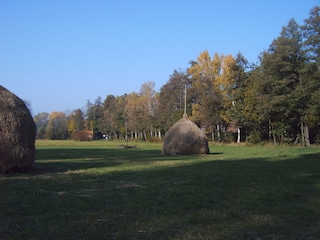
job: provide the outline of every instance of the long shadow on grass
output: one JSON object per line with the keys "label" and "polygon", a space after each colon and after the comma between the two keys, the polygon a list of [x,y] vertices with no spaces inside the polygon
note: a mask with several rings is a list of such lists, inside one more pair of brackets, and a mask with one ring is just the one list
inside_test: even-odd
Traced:
{"label": "long shadow on grass", "polygon": [[[141,216],[141,223],[137,229],[145,227],[148,238],[156,237],[165,239],[164,235],[168,235],[175,239],[288,239],[320,239],[320,153],[302,155],[293,159],[274,161],[274,159],[259,159],[203,162],[189,166],[181,166],[174,169],[166,169],[159,172],[155,171],[154,178],[162,177],[162,182],[147,192],[145,196],[148,202],[134,214]],[[155,220],[151,217],[153,212],[157,212]],[[144,220],[145,212],[149,212],[149,217]],[[134,220],[130,224],[135,225]],[[137,206],[138,202],[132,205]],[[170,180],[166,178],[170,175]]]}
{"label": "long shadow on grass", "polygon": [[62,172],[70,170],[76,170],[94,168],[99,168],[120,165],[122,160],[137,160],[142,161],[154,159],[158,157],[161,158],[161,152],[158,150],[150,150],[128,149],[102,149],[88,148],[80,149],[78,148],[74,149],[70,148],[62,149],[37,149],[36,154],[36,162],[34,171],[31,173],[56,172]]}
{"label": "long shadow on grass", "polygon": [[[71,180],[39,179],[11,179],[12,187],[23,183],[31,189],[24,191],[18,207],[7,200],[1,202],[10,206],[4,214],[13,218],[6,218],[6,222],[0,228],[0,234],[11,229],[13,238],[27,237],[53,239],[57,238],[82,239],[260,239],[265,240],[270,239],[319,239],[320,234],[320,153],[301,155],[292,159],[274,159],[262,158],[235,160],[217,160],[207,161],[195,162],[191,164],[122,171],[111,174],[94,175],[87,173]],[[152,161],[151,154],[155,162],[169,158],[156,154],[160,151],[144,151],[120,152],[116,150],[93,150],[86,155],[86,150],[80,151],[74,159],[90,157],[95,159],[91,167],[107,166],[118,163],[117,159],[122,158],[136,160]],[[35,209],[26,199],[36,196],[42,196]],[[37,159],[44,160],[49,152],[38,152]],[[15,213],[22,210],[27,217],[19,219]],[[62,152],[61,160],[66,159],[73,152]],[[63,189],[66,194],[61,196],[51,193]],[[12,194],[2,191],[6,200]],[[41,182],[43,191],[36,188]],[[53,162],[57,158],[53,156],[48,160]],[[24,230],[30,228],[30,233]],[[21,208],[21,200],[24,204]],[[20,192],[16,189],[15,194]]]}
{"label": "long shadow on grass", "polygon": [[[167,160],[177,160],[190,159],[190,156],[166,156],[162,154],[160,150],[125,149],[104,149],[86,148],[82,149],[76,148],[77,149],[68,148],[64,149],[58,148],[60,149],[38,149],[36,153],[36,161],[35,168],[31,172],[32,174],[39,173],[48,173],[63,172],[71,170],[76,170],[94,168],[100,168],[119,165],[124,161],[138,162],[140,163]],[[223,154],[220,152],[218,153],[211,153],[211,155],[218,154]]]}
{"label": "long shadow on grass", "polygon": [[[127,238],[146,239],[303,239],[320,239],[320,153],[302,155],[293,159],[279,160],[275,159],[259,158],[247,160],[208,161],[188,165],[112,175],[112,180],[117,182],[116,191],[108,196],[112,199],[104,207],[112,212],[104,216],[112,221],[102,225],[111,229],[123,239]],[[113,236],[111,232],[109,238]]]}

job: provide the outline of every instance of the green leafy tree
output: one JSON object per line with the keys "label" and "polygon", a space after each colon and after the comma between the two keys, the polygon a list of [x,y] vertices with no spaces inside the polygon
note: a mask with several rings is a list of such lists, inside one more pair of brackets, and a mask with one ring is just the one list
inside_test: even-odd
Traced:
{"label": "green leafy tree", "polygon": [[222,78],[225,78],[224,95],[223,101],[224,109],[222,116],[226,122],[232,126],[237,128],[237,132],[238,134],[237,138],[237,142],[241,142],[241,134],[240,129],[248,126],[248,123],[246,119],[244,114],[245,104],[244,100],[245,94],[247,87],[246,85],[248,77],[248,62],[241,53],[238,53],[235,59],[229,57],[227,61],[225,61],[225,65],[223,73]]}
{"label": "green leafy tree", "polygon": [[95,139],[99,139],[102,138],[103,132],[105,132],[105,128],[104,111],[102,100],[100,96],[97,98],[94,103],[92,103],[88,100],[87,102],[86,109],[85,117],[86,115],[86,123],[87,129],[92,130],[93,130]]}
{"label": "green leafy tree", "polygon": [[306,48],[307,56],[308,60],[313,62],[320,63],[320,7],[318,6],[317,6],[312,9],[311,9],[309,18],[304,21],[304,25],[302,26],[302,30],[305,41],[304,42],[304,47]]}
{"label": "green leafy tree", "polygon": [[103,104],[104,112],[104,131],[103,133],[110,137],[114,131],[118,130],[116,129],[114,129],[114,123],[113,125],[114,118],[116,111],[116,97],[113,95],[107,95],[106,99],[105,99]]}
{"label": "green leafy tree", "polygon": [[297,133],[299,121],[302,121],[301,116],[301,102],[297,101],[297,97],[295,91],[301,79],[301,72],[304,62],[304,57],[302,49],[302,35],[299,26],[294,19],[291,19],[286,27],[283,27],[280,36],[272,42],[268,51],[263,53],[262,58],[261,65],[263,69],[262,86],[262,92],[260,97],[261,101],[261,117],[271,125],[274,142],[289,140]]}
{"label": "green leafy tree", "polygon": [[267,104],[270,102],[270,95],[266,93],[266,88],[269,84],[266,84],[264,72],[262,66],[256,65],[252,65],[247,73],[247,77],[244,83],[243,101],[242,110],[241,114],[243,118],[241,121],[243,125],[245,131],[246,141],[253,143],[258,143],[262,141],[267,141],[272,139],[272,132],[269,115],[269,112],[272,106]]}
{"label": "green leafy tree", "polygon": [[[167,130],[176,122],[183,116],[184,110],[184,94],[185,86],[187,86],[187,89],[190,89],[190,81],[188,76],[185,72],[181,71],[174,70],[173,74],[171,74],[167,83],[161,87],[159,95],[159,103],[157,115],[158,124],[163,130]],[[187,112],[191,111],[189,104]],[[187,98],[189,95],[187,93]]]}
{"label": "green leafy tree", "polygon": [[302,71],[302,79],[297,89],[298,90],[298,94],[303,96],[304,103],[303,108],[302,117],[302,121],[305,125],[305,131],[304,131],[307,135],[303,141],[306,144],[308,144],[308,128],[310,125],[312,134],[311,141],[315,142],[317,138],[320,139],[320,7],[317,6],[311,9],[309,18],[305,20],[304,24],[302,27],[302,31],[304,38],[303,46],[306,52],[306,62],[304,67]]}
{"label": "green leafy tree", "polygon": [[125,108],[127,101],[127,94],[124,95],[116,97],[115,104],[115,110],[113,115],[112,116],[112,126],[113,132],[115,137],[119,137],[120,133],[123,132],[126,124],[125,115]]}
{"label": "green leafy tree", "polygon": [[38,114],[34,116],[34,121],[36,125],[37,131],[37,138],[41,139],[45,138],[46,131],[46,127],[48,123],[49,119],[49,113],[48,113],[42,112],[44,113],[38,113]]}

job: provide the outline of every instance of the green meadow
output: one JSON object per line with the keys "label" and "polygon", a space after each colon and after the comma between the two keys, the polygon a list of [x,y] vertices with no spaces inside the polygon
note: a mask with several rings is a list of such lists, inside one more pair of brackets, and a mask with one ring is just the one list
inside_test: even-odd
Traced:
{"label": "green meadow", "polygon": [[320,147],[258,146],[210,145],[210,155],[179,156],[166,156],[161,153],[162,144],[139,142],[133,143],[137,148],[123,149],[118,146],[123,142],[105,141],[79,142],[71,141],[50,141],[40,140],[36,142],[36,167],[28,173],[0,176],[0,240],[19,239],[253,239],[257,240],[276,239],[320,239]]}

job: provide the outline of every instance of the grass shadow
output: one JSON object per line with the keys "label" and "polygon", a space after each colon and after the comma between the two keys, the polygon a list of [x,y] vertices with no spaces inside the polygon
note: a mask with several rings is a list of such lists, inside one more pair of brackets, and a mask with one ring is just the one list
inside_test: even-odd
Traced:
{"label": "grass shadow", "polygon": [[[123,149],[69,149],[41,150],[36,153],[40,166],[57,167],[87,170],[91,168],[97,168],[102,171],[97,174],[85,171],[80,175],[62,176],[53,174],[51,178],[3,179],[1,187],[4,196],[0,198],[0,206],[6,206],[0,213],[0,234],[4,238],[38,238],[55,239],[59,238],[80,239],[259,239],[263,240],[280,239],[319,239],[320,227],[319,217],[320,213],[320,153],[302,154],[292,158],[278,159],[263,157],[244,159],[227,158],[219,160],[214,158],[225,152],[199,157],[198,161],[189,161],[199,156],[163,156],[159,150]],[[140,169],[132,168],[109,173],[107,169],[121,164],[142,165]],[[153,162],[160,167],[150,167]]]}
{"label": "grass shadow", "polygon": [[113,180],[121,182],[124,178],[128,182],[134,182],[136,187],[125,186],[117,194],[115,203],[119,206],[127,205],[126,209],[121,211],[126,217],[126,223],[118,228],[112,225],[123,238],[135,237],[145,239],[296,239],[319,239],[320,233],[320,172],[319,153],[301,155],[295,158],[277,161],[266,158],[256,158],[250,159],[209,161],[174,167],[113,175]]}
{"label": "grass shadow", "polygon": [[[34,168],[28,173],[35,174],[52,173],[63,172],[71,170],[83,170],[91,168],[100,168],[116,166],[122,164],[122,160],[133,161],[138,161],[139,163],[148,162],[174,160],[186,160],[192,157],[201,157],[201,155],[177,155],[173,156],[163,155],[160,150],[125,149],[118,148],[110,149],[79,148],[72,148],[60,149],[51,148],[49,149],[37,149],[36,154],[36,160]],[[223,154],[222,152],[214,152],[209,155],[214,155]]]}

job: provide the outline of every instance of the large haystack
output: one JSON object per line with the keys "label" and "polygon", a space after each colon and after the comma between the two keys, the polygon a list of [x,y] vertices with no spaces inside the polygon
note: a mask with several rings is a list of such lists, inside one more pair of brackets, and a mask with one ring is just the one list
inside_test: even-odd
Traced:
{"label": "large haystack", "polygon": [[204,133],[199,129],[197,125],[190,120],[186,114],[184,114],[183,118],[173,125],[166,133],[164,139],[162,152],[165,154],[172,155],[178,155],[199,154],[208,154],[209,152],[208,141]]}
{"label": "large haystack", "polygon": [[36,127],[29,110],[26,106],[23,100],[22,100],[12,93],[0,85],[0,173],[4,174],[6,173],[27,170],[33,166],[35,158],[35,147]]}

